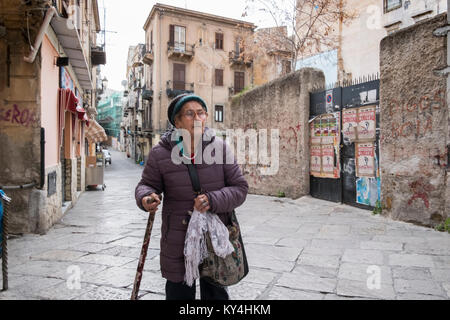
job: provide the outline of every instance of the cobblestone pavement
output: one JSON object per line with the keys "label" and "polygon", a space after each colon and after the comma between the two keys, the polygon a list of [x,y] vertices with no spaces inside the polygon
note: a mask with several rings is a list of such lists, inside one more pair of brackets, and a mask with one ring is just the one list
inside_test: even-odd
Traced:
{"label": "cobblestone pavement", "polygon": [[[368,211],[306,197],[295,200],[253,195],[249,195],[246,202],[237,211],[242,229],[251,272],[242,282],[229,288],[230,298],[235,299],[407,299],[450,299],[450,234],[391,220],[380,216],[374,216]],[[119,152],[112,152],[112,164],[105,169],[106,190],[85,191],[74,207],[45,235],[26,235],[9,240],[9,290],[0,294],[0,299],[130,299],[131,292],[148,215],[135,207],[134,190],[143,168]],[[144,300],[164,299],[165,280],[160,276],[159,247],[161,216],[157,213],[139,296]],[[82,282],[77,286],[78,277]]]}

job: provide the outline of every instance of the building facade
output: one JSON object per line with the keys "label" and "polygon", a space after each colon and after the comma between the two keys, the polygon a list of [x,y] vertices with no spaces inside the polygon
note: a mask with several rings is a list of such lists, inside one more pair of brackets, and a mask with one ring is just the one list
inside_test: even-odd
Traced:
{"label": "building facade", "polygon": [[228,110],[229,98],[233,95],[253,85],[253,78],[252,63],[244,61],[240,51],[241,38],[251,35],[256,25],[247,22],[160,4],[156,4],[152,9],[143,28],[146,32],[144,61],[146,70],[145,75],[145,86],[149,93],[150,115],[152,130],[153,144],[159,140],[159,135],[168,128],[167,109],[170,100],[178,94],[185,92],[193,92],[203,98],[207,102],[209,116],[207,126],[219,130],[223,130],[229,126],[230,119]]}
{"label": "building facade", "polygon": [[[344,9],[354,14],[354,18],[344,23],[337,21],[334,25],[333,30],[330,35],[334,40],[333,45],[315,47],[297,61],[296,70],[306,67],[315,67],[321,69],[325,75],[327,84],[333,84],[339,81],[350,81],[370,75],[380,74],[380,41],[390,33],[410,26],[418,22],[447,11],[447,2],[443,0],[423,0],[419,1],[401,0],[347,0]],[[297,20],[297,24],[301,25],[303,21]]]}
{"label": "building facade", "polygon": [[[0,184],[12,199],[10,227],[12,233],[44,233],[61,218],[64,210],[74,204],[85,187],[85,161],[92,141],[98,137],[89,133],[96,127],[95,118],[97,66],[105,63],[104,53],[96,44],[96,35],[100,30],[97,0],[73,1],[55,1],[51,2],[7,0],[0,3],[0,135],[2,142],[0,157]],[[27,37],[23,36],[22,30],[27,30]]]}

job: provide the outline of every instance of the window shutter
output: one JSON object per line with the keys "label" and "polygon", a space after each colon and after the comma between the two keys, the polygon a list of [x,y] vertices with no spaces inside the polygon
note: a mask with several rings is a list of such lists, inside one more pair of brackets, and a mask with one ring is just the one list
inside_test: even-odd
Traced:
{"label": "window shutter", "polygon": [[221,33],[217,33],[215,34],[216,36],[216,49],[224,50],[223,49],[223,34]]}
{"label": "window shutter", "polygon": [[170,32],[169,30],[170,37],[169,42],[171,46],[174,46],[175,38],[175,30],[174,25],[170,25]]}
{"label": "window shutter", "polygon": [[215,69],[215,85],[218,86],[223,86],[223,70],[221,69]]}
{"label": "window shutter", "polygon": [[185,65],[183,64],[174,64],[173,67],[173,90],[185,90]]}
{"label": "window shutter", "polygon": [[244,79],[245,75],[244,72],[235,72],[235,80],[234,78],[235,86],[234,84],[235,93],[237,93],[243,90],[244,88]]}

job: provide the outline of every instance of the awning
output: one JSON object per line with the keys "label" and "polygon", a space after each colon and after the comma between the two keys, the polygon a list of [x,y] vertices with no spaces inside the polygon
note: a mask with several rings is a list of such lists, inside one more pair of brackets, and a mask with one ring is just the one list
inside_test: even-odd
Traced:
{"label": "awning", "polygon": [[68,89],[59,89],[60,99],[60,106],[61,106],[63,110],[67,110],[74,113],[77,113],[78,98],[75,95],[72,90]]}
{"label": "awning", "polygon": [[80,106],[78,105],[76,108],[76,110],[78,117],[79,120],[86,120],[84,119],[86,115],[86,110]]}
{"label": "awning", "polygon": [[88,61],[83,53],[80,37],[76,28],[71,28],[71,23],[67,23],[69,19],[58,16],[54,16],[51,22],[51,25],[56,34],[58,39],[67,55],[81,87],[86,90],[92,90],[93,88],[91,73]]}
{"label": "awning", "polygon": [[107,140],[107,136],[103,127],[98,124],[97,121],[93,120],[89,122],[91,123],[90,124],[86,133],[86,138],[92,143],[96,143],[100,142],[105,141]]}

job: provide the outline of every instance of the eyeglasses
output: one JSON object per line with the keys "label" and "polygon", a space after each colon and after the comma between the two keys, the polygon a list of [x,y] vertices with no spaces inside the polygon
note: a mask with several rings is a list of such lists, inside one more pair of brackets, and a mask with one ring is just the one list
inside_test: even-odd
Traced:
{"label": "eyeglasses", "polygon": [[182,115],[188,119],[194,119],[196,115],[201,119],[205,119],[207,115],[207,112],[203,111],[205,110],[200,110],[196,112],[192,110],[188,110]]}

